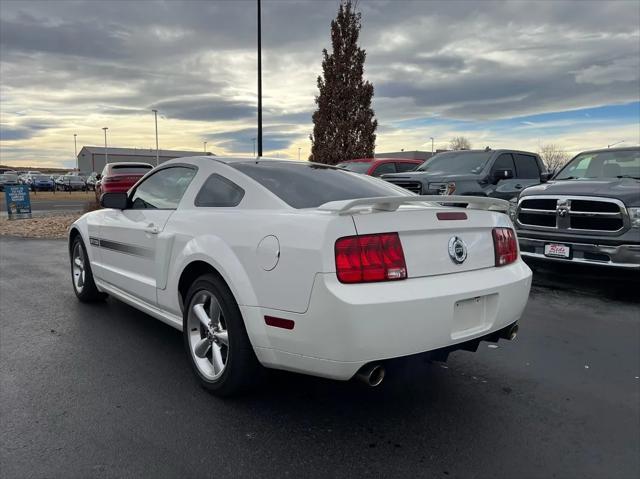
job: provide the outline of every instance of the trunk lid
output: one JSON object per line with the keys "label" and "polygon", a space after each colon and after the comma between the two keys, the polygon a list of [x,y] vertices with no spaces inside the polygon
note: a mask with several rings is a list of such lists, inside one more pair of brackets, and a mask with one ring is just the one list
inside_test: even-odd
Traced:
{"label": "trunk lid", "polygon": [[[352,215],[358,235],[394,232],[399,234],[403,249],[409,278],[439,275],[475,270],[495,266],[495,257],[492,228],[503,226],[512,227],[506,215],[498,212],[457,208],[409,206],[405,205],[394,211],[380,211],[368,214],[356,214]],[[446,219],[451,213],[466,216],[466,219]],[[457,237],[462,243],[456,242]]]}

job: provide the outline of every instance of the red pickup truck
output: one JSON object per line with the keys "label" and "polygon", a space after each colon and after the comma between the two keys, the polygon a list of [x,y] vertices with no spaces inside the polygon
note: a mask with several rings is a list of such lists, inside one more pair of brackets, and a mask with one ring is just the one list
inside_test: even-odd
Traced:
{"label": "red pickup truck", "polygon": [[338,164],[336,166],[355,172],[377,177],[390,173],[401,173],[413,170],[423,163],[425,160],[398,158],[364,158],[345,161]]}

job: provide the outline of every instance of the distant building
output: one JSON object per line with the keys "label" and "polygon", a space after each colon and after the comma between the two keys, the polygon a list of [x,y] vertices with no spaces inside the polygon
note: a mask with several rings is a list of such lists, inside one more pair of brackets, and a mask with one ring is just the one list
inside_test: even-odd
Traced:
{"label": "distant building", "polygon": [[[415,159],[426,160],[432,157],[433,155],[431,152],[415,150],[416,151],[404,151],[377,153],[374,155],[378,158],[400,158]],[[447,151],[445,150],[438,150],[433,154],[443,151]]]}
{"label": "distant building", "polygon": [[[118,162],[146,162],[155,165],[156,157],[156,149],[150,149],[122,148],[112,147],[106,148],[106,157],[109,163]],[[101,172],[105,165],[105,148],[96,146],[83,146],[78,155],[78,163],[80,171],[87,172]],[[194,156],[215,155],[209,152],[205,153],[204,152],[169,150],[159,150],[159,164],[172,159],[182,157]]]}

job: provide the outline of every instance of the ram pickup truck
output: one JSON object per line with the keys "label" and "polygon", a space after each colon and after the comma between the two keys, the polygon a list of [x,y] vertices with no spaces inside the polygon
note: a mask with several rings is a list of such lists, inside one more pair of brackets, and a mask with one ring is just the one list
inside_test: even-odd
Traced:
{"label": "ram pickup truck", "polygon": [[578,263],[640,270],[640,147],[598,150],[583,152],[576,156],[547,183],[525,189],[520,195],[516,206],[512,210],[512,216],[517,227],[521,254],[525,258],[548,261]]}
{"label": "ram pickup truck", "polygon": [[542,161],[537,154],[523,151],[499,149],[494,151],[488,148],[483,150],[464,150],[439,153],[412,172],[381,175],[383,179],[421,195],[451,195],[486,196],[509,200],[516,197],[525,188],[548,180],[550,175],[546,172]]}

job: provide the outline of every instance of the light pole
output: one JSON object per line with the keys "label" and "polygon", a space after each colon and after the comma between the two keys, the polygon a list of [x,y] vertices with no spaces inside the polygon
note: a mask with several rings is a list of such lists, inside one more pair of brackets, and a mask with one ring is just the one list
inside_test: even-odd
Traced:
{"label": "light pole", "polygon": [[152,112],[154,112],[155,122],[155,130],[156,150],[156,166],[160,165],[159,164],[159,156],[158,129],[157,116],[158,110],[153,108]]}
{"label": "light pole", "polygon": [[107,143],[107,133],[108,127],[103,127],[104,135],[104,148],[105,162],[105,166],[108,162],[108,158]]}
{"label": "light pole", "polygon": [[607,148],[611,148],[611,147],[625,142],[625,140],[621,140],[621,141],[616,142],[612,144],[609,144]]}
{"label": "light pole", "polygon": [[209,142],[205,141],[203,142],[204,150],[205,155],[207,151],[207,143]]}
{"label": "light pole", "polygon": [[258,157],[261,157],[263,153],[262,134],[262,72],[261,49],[261,0],[257,0],[257,39],[258,59],[258,63],[257,67],[258,71],[258,133]]}
{"label": "light pole", "polygon": [[431,141],[431,153],[433,157],[434,151],[434,138],[432,137],[430,137]]}
{"label": "light pole", "polygon": [[79,172],[79,163],[77,151],[77,134],[74,133],[74,149],[76,160],[76,167]]}
{"label": "light pole", "polygon": [[301,157],[301,149],[299,146],[298,151],[298,161],[300,161]]}
{"label": "light pole", "polygon": [[252,138],[253,146],[253,155],[255,158],[256,154],[256,138]]}

